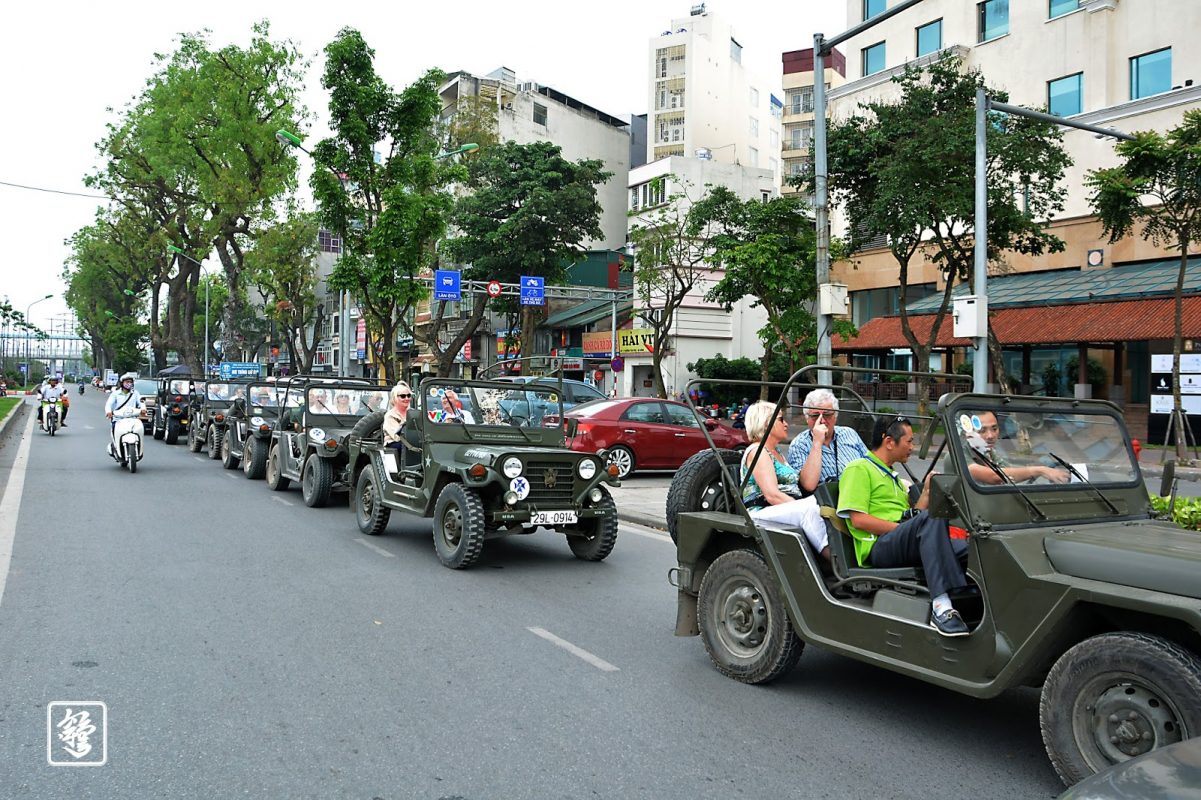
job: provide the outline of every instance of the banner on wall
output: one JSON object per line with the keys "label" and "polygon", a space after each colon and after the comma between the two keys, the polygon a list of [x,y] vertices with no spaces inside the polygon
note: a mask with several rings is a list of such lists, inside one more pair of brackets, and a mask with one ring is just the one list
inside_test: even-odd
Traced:
{"label": "banner on wall", "polygon": [[611,330],[601,332],[587,332],[582,335],[582,353],[583,357],[597,358],[601,357],[608,358],[613,354],[612,347],[613,338]]}
{"label": "banner on wall", "polygon": [[654,330],[639,328],[637,329],[626,329],[617,331],[618,339],[618,352],[624,355],[632,356],[639,355],[649,355],[653,353]]}

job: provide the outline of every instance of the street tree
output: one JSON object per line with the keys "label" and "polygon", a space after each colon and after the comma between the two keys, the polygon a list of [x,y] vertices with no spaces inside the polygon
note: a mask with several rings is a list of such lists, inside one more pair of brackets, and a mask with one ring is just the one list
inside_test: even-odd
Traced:
{"label": "street tree", "polygon": [[710,198],[711,186],[698,190],[672,174],[651,180],[651,191],[663,198],[663,202],[641,213],[631,225],[629,234],[634,253],[634,289],[641,316],[652,332],[652,380],[656,397],[668,397],[662,373],[662,362],[681,307],[689,296],[707,290],[706,280],[710,278],[711,267],[708,262],[713,253],[713,238],[721,232]]}
{"label": "street tree", "polygon": [[325,49],[326,66],[321,85],[330,92],[329,108],[332,136],[314,146],[313,156],[318,168],[310,179],[322,223],[342,238],[343,252],[327,283],[330,289],[351,291],[361,307],[372,338],[384,343],[383,375],[391,380],[399,375],[396,353],[397,331],[414,306],[430,293],[418,278],[434,264],[436,243],[446,230],[446,222],[453,200],[446,186],[463,175],[461,166],[434,157],[441,151],[436,129],[442,104],[437,90],[445,75],[432,69],[398,94],[375,72],[374,53],[357,30],[345,27]]}
{"label": "street tree", "polygon": [[[914,354],[914,370],[928,372],[929,357],[950,305],[954,284],[972,280],[975,239],[975,98],[977,87],[987,88],[978,70],[965,70],[958,59],[948,58],[921,69],[908,69],[893,79],[900,89],[900,100],[869,102],[847,120],[831,124],[828,148],[831,197],[843,204],[851,225],[851,250],[868,240],[883,237],[899,268],[901,329]],[[987,136],[988,260],[992,271],[1006,270],[1003,254],[1010,251],[1032,256],[1063,250],[1065,244],[1042,225],[1064,207],[1057,186],[1071,161],[1062,147],[1062,132],[1053,124],[1020,116],[992,115]],[[941,273],[946,285],[928,337],[919,341],[907,311],[911,270],[915,258],[929,260]],[[999,380],[1004,374],[990,325],[990,343]],[[989,97],[1006,102],[1006,93],[988,88]],[[925,413],[925,383],[920,398]]]}
{"label": "street tree", "polygon": [[[585,241],[602,237],[597,186],[612,176],[598,159],[572,161],[562,156],[560,147],[546,141],[523,144],[510,141],[498,144],[468,163],[468,183],[473,190],[457,200],[452,217],[456,235],[444,244],[450,259],[468,265],[462,274],[470,280],[494,280],[517,284],[522,276],[543,277],[547,285],[564,283],[570,265],[585,256]],[[475,331],[487,304],[479,297],[464,327],[445,346],[435,350],[439,355],[439,374],[446,374],[455,354]],[[521,337],[525,355],[530,355],[541,307],[526,306],[521,309]],[[498,310],[513,310],[512,301],[497,304]]]}
{"label": "street tree", "polygon": [[293,207],[285,218],[257,233],[253,248],[245,256],[250,279],[262,294],[266,316],[279,325],[281,336],[293,358],[292,370],[307,373],[311,371],[325,315],[324,304],[316,297],[319,278],[316,257],[319,224],[315,214],[299,212]]}
{"label": "street tree", "polygon": [[1143,237],[1161,247],[1175,249],[1180,257],[1175,293],[1172,383],[1173,389],[1173,408],[1169,433],[1175,444],[1177,458],[1184,458],[1187,438],[1180,383],[1180,360],[1183,347],[1183,290],[1190,250],[1201,238],[1201,110],[1193,109],[1185,112],[1181,123],[1167,132],[1145,131],[1133,133],[1133,139],[1118,142],[1115,150],[1123,162],[1115,167],[1091,171],[1085,183],[1093,191],[1090,201],[1111,243],[1119,241],[1140,225]]}

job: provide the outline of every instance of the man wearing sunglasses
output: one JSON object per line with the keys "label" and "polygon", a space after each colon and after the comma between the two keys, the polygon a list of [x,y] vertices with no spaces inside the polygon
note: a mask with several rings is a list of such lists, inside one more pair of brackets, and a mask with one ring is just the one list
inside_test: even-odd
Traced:
{"label": "man wearing sunglasses", "polygon": [[787,452],[787,461],[799,474],[799,485],[807,493],[813,492],[819,483],[838,478],[849,463],[868,456],[868,451],[855,429],[836,425],[839,405],[836,397],[830,390],[818,388],[808,393],[803,402],[804,417],[808,428],[794,439]]}

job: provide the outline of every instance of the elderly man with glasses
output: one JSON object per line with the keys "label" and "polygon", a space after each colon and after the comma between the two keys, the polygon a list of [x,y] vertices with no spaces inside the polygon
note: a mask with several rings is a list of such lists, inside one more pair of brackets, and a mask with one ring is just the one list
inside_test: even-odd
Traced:
{"label": "elderly man with glasses", "polygon": [[803,408],[807,429],[798,435],[790,445],[787,455],[787,461],[799,474],[799,485],[806,492],[812,493],[819,483],[838,478],[848,464],[858,459],[867,457],[868,451],[858,433],[852,428],[836,425],[839,405],[836,397],[830,390],[818,388],[810,392],[803,401]]}

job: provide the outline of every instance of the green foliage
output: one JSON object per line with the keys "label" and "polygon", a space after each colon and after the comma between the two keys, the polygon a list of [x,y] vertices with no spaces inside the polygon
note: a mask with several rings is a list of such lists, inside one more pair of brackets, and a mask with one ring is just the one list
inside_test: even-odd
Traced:
{"label": "green foliage", "polygon": [[[1088,382],[1092,388],[1094,397],[1100,397],[1108,384],[1108,373],[1103,364],[1095,359],[1089,357],[1086,369]],[[1073,384],[1076,382],[1079,368],[1079,356],[1071,356],[1066,365],[1066,372],[1069,379]]]}
{"label": "green foliage", "polygon": [[[716,402],[726,405],[739,402],[745,397],[757,401],[761,380],[761,365],[758,361],[744,357],[729,359],[719,353],[711,358],[702,358],[687,364],[687,369],[703,379],[744,381],[747,385],[700,384],[710,396],[708,403]],[[770,362],[768,381],[782,383],[790,377],[791,373],[787,357],[778,355]],[[779,389],[773,388],[769,393],[772,398],[778,397]]]}
{"label": "green foliage", "polygon": [[250,279],[264,298],[264,314],[279,325],[294,359],[299,358],[296,367],[299,372],[308,373],[311,369],[323,314],[318,313],[319,305],[316,292],[319,281],[317,261],[318,222],[315,214],[298,212],[293,206],[285,219],[258,232],[253,249],[247,253],[245,261]]}
{"label": "green foliage", "polygon": [[[1177,497],[1175,502],[1172,520],[1181,527],[1191,530],[1201,530],[1201,498]],[[1158,515],[1167,515],[1169,499],[1150,494],[1150,501],[1153,512]]]}
{"label": "green foliage", "polygon": [[1042,378],[1045,396],[1052,397],[1058,396],[1061,386],[1062,375],[1058,366],[1055,362],[1048,362],[1042,372]]}

